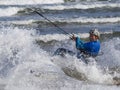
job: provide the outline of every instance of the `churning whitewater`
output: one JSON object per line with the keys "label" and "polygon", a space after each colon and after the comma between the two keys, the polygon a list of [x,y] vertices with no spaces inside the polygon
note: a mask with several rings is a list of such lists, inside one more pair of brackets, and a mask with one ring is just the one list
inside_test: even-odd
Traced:
{"label": "churning whitewater", "polygon": [[[120,7],[120,0],[60,0],[19,0],[21,1],[15,0],[1,0],[0,3],[0,63],[0,90],[107,90],[105,89],[112,90],[120,90],[120,31],[120,11],[119,13]],[[87,58],[90,62],[86,64],[80,59],[75,56],[71,56],[67,54],[63,57],[59,56],[53,56],[54,52],[59,48],[64,48],[69,49],[72,51],[77,52],[74,41],[70,40],[69,35],[64,34],[64,31],[60,30],[42,17],[33,11],[38,12],[64,30],[69,33],[73,33],[77,36],[84,40],[88,39],[89,35],[88,33],[90,29],[94,28],[98,28],[101,34],[100,43],[101,41],[101,47],[100,54],[95,58]]]}

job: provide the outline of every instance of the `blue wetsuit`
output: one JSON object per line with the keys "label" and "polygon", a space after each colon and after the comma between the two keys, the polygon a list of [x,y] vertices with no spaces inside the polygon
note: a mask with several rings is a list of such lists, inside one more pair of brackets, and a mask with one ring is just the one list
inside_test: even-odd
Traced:
{"label": "blue wetsuit", "polygon": [[85,43],[79,38],[77,36],[76,41],[76,48],[80,50],[80,51],[85,53],[86,54],[87,54],[91,56],[97,56],[99,52],[100,48],[100,41],[99,40],[95,41],[92,41]]}

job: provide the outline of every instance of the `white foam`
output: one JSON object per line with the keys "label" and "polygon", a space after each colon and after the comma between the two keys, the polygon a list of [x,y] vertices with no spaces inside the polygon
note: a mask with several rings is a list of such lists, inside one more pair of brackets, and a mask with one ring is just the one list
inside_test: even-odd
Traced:
{"label": "white foam", "polygon": [[65,1],[61,0],[28,0],[30,1],[26,0],[0,0],[0,5],[18,5],[31,4],[50,4],[59,3],[63,3]]}
{"label": "white foam", "polygon": [[67,20],[68,19],[59,21],[62,22],[68,22],[68,23],[72,22],[73,24],[73,22],[84,23],[111,23],[120,22],[120,17],[110,17],[106,18],[108,17],[104,18],[90,18],[82,17],[78,17],[80,18],[76,18]]}
{"label": "white foam", "polygon": [[107,7],[111,8],[120,7],[120,3],[107,3],[109,2],[105,3],[99,2],[100,3],[96,2],[89,3],[91,2],[87,3],[89,2],[85,3],[77,3],[69,5],[61,5],[63,4],[49,6],[44,6],[40,8],[52,10],[58,10],[71,9],[90,9],[94,8],[92,9],[97,8],[103,8],[104,7],[109,8]]}
{"label": "white foam", "polygon": [[102,43],[101,47],[102,45],[101,50],[105,53],[101,56],[103,57],[99,57],[99,62],[98,60],[99,64],[100,64],[105,67],[115,68],[116,66],[120,66],[120,60],[119,62],[120,52],[119,46],[120,44],[120,38],[115,38],[113,39],[112,39],[103,43]]}
{"label": "white foam", "polygon": [[[83,65],[79,65],[79,63],[76,63],[76,67],[78,71],[84,74],[87,78],[87,79],[91,81],[91,82],[105,84],[113,84],[113,79],[112,81],[113,76],[109,74],[108,73],[107,71],[106,73],[104,72],[103,71],[100,67],[101,66],[99,66],[95,63],[91,62],[93,63],[90,65],[85,66]],[[89,58],[92,59],[94,58]]]}
{"label": "white foam", "polygon": [[[44,51],[41,49],[35,44],[34,31],[30,30],[29,31],[24,29],[24,30],[16,28],[1,28],[0,31],[0,40],[1,38],[0,47],[0,64],[1,62],[0,69],[0,76],[5,77],[7,77],[7,83],[5,83],[6,87],[5,89],[8,90],[19,89],[21,86],[21,89],[25,89],[30,87],[36,89],[34,88],[42,88],[42,83],[46,82],[51,83],[50,80],[52,79],[56,80],[57,76],[59,79],[59,77],[63,78],[61,76],[65,74],[61,72],[63,71],[60,71],[60,68],[59,68],[51,62],[49,54]],[[35,75],[31,75],[33,74],[29,71],[32,70],[37,71],[38,74],[41,73],[43,74],[43,77],[39,81],[38,78],[34,76],[36,76],[36,72]],[[46,79],[47,78],[49,79]],[[41,84],[41,87],[40,86]]]}
{"label": "white foam", "polygon": [[18,14],[16,13],[20,10],[22,10],[22,8],[12,7],[8,7],[10,8],[0,9],[0,12],[3,12],[1,13],[0,14],[0,16],[10,16],[16,14]]}
{"label": "white foam", "polygon": [[[70,35],[60,34],[48,34],[46,35],[41,35],[37,37],[36,36],[36,40],[41,40],[45,42],[53,40],[60,41],[67,39],[70,39]],[[89,34],[87,33],[82,33],[84,34],[79,33],[76,35],[75,33],[75,36],[82,37],[80,38],[85,38],[89,36]]]}

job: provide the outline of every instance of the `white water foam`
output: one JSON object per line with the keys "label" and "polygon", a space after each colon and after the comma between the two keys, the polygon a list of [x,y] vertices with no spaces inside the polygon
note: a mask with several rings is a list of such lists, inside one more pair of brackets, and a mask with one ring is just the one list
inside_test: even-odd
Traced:
{"label": "white water foam", "polygon": [[20,5],[33,4],[50,4],[59,3],[63,3],[65,1],[61,0],[28,0],[30,1],[26,0],[0,0],[0,5]]}
{"label": "white water foam", "polygon": [[88,59],[92,61],[91,64],[87,65],[88,66],[81,65],[78,63],[76,63],[77,70],[82,73],[87,77],[87,79],[94,83],[105,84],[113,84],[113,76],[111,75],[107,72],[105,73],[100,67],[102,66],[98,66],[96,62],[93,61],[96,61],[92,58],[90,58]]}
{"label": "white water foam", "polygon": [[92,3],[88,2],[82,3],[78,2],[80,3],[75,3],[74,5],[74,3],[70,5],[61,5],[63,4],[49,6],[47,5],[46,5],[40,8],[52,10],[58,10],[71,9],[88,9],[101,8],[106,8],[104,7],[109,8],[107,7],[112,8],[117,8],[118,7],[119,8],[120,7],[120,3],[113,3],[105,2],[107,3],[99,2],[90,2]]}
{"label": "white water foam", "polygon": [[0,17],[5,16],[11,16],[17,14],[18,11],[21,10],[22,10],[22,8],[12,7],[8,7],[10,8],[0,9],[0,12],[3,12],[1,13],[0,14]]}
{"label": "white water foam", "polygon": [[[32,42],[30,43],[30,41],[34,40],[28,35],[31,34],[27,31],[22,32],[22,30],[14,29],[13,28],[7,29],[4,28],[0,30],[0,37],[2,41],[0,43],[0,48],[1,46],[0,51],[0,63],[2,63],[1,67],[0,68],[1,68],[0,72],[1,72],[0,76],[4,77],[9,76],[9,74],[12,68],[16,66],[20,61],[21,63],[21,60],[25,61],[23,60],[25,59],[19,59],[22,58],[18,56],[22,53],[20,52],[28,49],[25,47],[31,47]],[[28,42],[29,44],[27,44]]]}
{"label": "white water foam", "polygon": [[80,17],[76,18],[72,19],[74,18],[72,18],[68,20],[67,19],[61,20],[59,20],[59,22],[63,22],[74,23],[76,22],[81,23],[111,23],[120,22],[120,17],[113,17],[99,18],[91,18],[83,17]]}
{"label": "white water foam", "polygon": [[115,68],[120,66],[120,58],[119,60],[120,56],[120,38],[114,38],[110,40],[103,43],[102,43],[101,47],[102,45],[102,50],[104,53],[102,57],[99,57],[100,60],[98,61],[99,63],[100,64],[104,67]]}
{"label": "white water foam", "polygon": [[[70,39],[71,34],[67,35],[63,34],[48,34],[46,35],[41,35],[37,37],[36,36],[36,40],[41,40],[45,42],[51,41],[52,40],[61,41],[66,39]],[[77,36],[75,33],[74,35],[82,38],[86,38],[90,35],[87,33],[82,33],[84,34],[78,33]]]}
{"label": "white water foam", "polygon": [[[36,45],[34,39],[35,41],[34,36],[30,36],[34,34],[34,32],[33,31],[23,30],[16,28],[2,28],[0,31],[0,40],[1,38],[0,47],[1,47],[0,50],[0,77],[7,78],[9,78],[5,81],[7,82],[6,88],[13,90],[12,86],[16,86],[16,88],[19,88],[19,85],[22,85],[27,87],[27,85],[33,82],[28,83],[28,81],[27,80],[32,77],[28,77],[28,74],[30,74],[30,69],[36,68],[40,68],[38,69],[43,70],[42,72],[46,72],[45,69],[46,68],[50,66],[54,66],[53,68],[51,67],[51,72],[54,71],[54,67],[55,67],[53,63],[50,61],[49,56],[48,54],[47,54]],[[44,57],[44,55],[46,56],[48,57]],[[10,88],[9,86],[10,84]],[[43,69],[44,67],[44,70]],[[29,78],[26,78],[27,77]],[[26,80],[23,80],[24,79]],[[24,82],[25,81],[27,82]]]}

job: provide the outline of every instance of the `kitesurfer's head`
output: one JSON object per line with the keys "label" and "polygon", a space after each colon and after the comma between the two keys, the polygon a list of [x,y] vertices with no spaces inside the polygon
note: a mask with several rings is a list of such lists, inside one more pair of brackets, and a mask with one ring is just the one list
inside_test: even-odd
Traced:
{"label": "kitesurfer's head", "polygon": [[100,34],[98,30],[99,29],[92,29],[92,31],[91,29],[89,33],[90,35],[90,41],[95,41],[99,39],[100,38]]}

